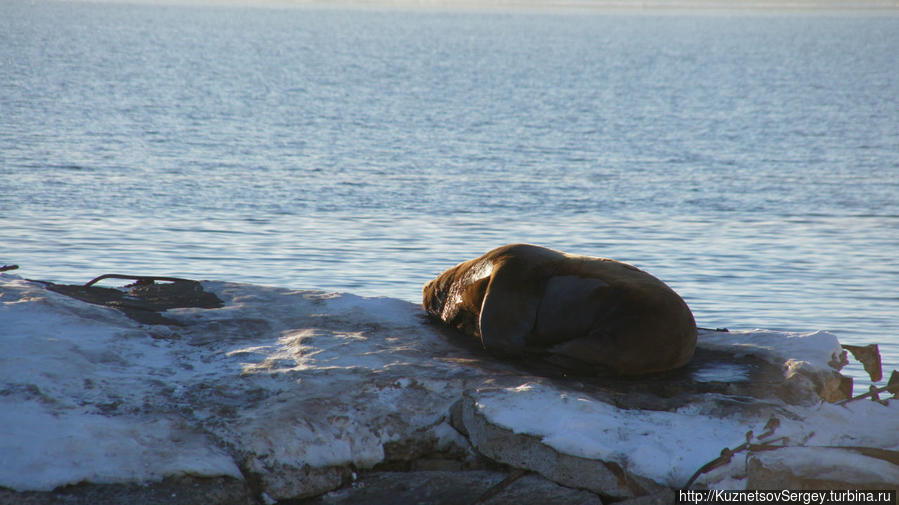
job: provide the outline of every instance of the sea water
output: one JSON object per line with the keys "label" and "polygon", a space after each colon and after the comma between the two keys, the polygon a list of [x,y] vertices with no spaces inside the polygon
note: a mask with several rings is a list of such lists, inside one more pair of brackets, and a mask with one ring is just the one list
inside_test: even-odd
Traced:
{"label": "sea water", "polygon": [[80,283],[104,273],[178,276],[341,291],[419,301],[421,285],[443,270],[508,242],[530,242],[574,253],[616,258],[637,265],[667,282],[687,300],[700,326],[834,332],[844,343],[880,343],[888,370],[899,365],[899,20],[895,12],[655,11],[276,7],[261,5],[142,5],[8,0],[0,3],[0,264],[19,264],[22,277]]}

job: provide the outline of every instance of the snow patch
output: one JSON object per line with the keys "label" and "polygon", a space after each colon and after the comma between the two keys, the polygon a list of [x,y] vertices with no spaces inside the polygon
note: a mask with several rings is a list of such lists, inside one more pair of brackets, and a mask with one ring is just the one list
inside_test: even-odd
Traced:
{"label": "snow patch", "polygon": [[[728,398],[724,393],[698,395],[674,410],[625,409],[606,402],[604,398],[535,376],[458,345],[426,323],[420,306],[399,300],[218,282],[202,283],[226,303],[219,309],[181,308],[164,313],[185,326],[141,326],[114,309],[85,303],[45,289],[43,285],[0,274],[0,460],[0,485],[18,490],[46,490],[72,483],[146,482],[181,474],[242,478],[237,462],[256,473],[267,496],[278,500],[321,493],[340,485],[342,473],[351,468],[369,468],[384,460],[386,443],[409,448],[409,452],[466,448],[469,442],[449,424],[451,406],[464,397],[487,422],[537,438],[556,451],[578,457],[618,463],[626,471],[678,488],[702,465],[744,441],[748,430],[759,436],[772,416],[779,422],[773,436],[810,446],[858,446],[899,450],[899,431],[894,428],[899,402],[801,405]],[[792,333],[755,330],[748,332],[701,332],[699,346],[739,355],[754,355],[784,368],[786,375],[808,371],[832,373],[842,364],[842,350],[835,336],[826,332]],[[748,379],[745,366],[721,363],[696,373],[697,380],[720,381],[722,375]],[[715,482],[740,485],[740,478],[721,470]],[[800,452],[783,455],[783,464],[799,465]]]}
{"label": "snow patch", "polygon": [[5,433],[0,439],[0,485],[19,490],[51,490],[62,485],[83,482],[106,483],[155,481],[169,475],[226,476],[241,479],[241,473],[231,458],[211,444],[205,436],[174,420],[166,418],[112,417],[75,411],[56,414],[49,408],[36,402],[12,402],[4,400],[0,402],[0,421]]}
{"label": "snow patch", "polygon": [[838,370],[845,364],[844,351],[835,335],[824,331],[818,331],[807,333],[784,332],[756,329],[757,330],[720,332],[714,331],[700,331],[697,345],[706,348],[757,356],[777,365],[787,364],[792,373],[801,368],[820,370]]}
{"label": "snow patch", "polygon": [[481,414],[494,423],[520,433],[538,436],[546,444],[561,452],[585,458],[616,462],[628,471],[635,472],[674,487],[681,487],[697,468],[719,454],[723,446],[736,445],[745,439],[746,425],[740,420],[716,418],[697,413],[700,409],[695,406],[684,407],[675,412],[620,409],[587,396],[562,391],[543,384],[526,384],[519,387],[479,394],[476,404]]}

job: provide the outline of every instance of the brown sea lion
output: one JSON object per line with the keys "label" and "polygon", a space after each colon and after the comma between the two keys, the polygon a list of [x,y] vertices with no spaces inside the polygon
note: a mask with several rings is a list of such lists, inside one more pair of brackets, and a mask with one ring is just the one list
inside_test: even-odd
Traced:
{"label": "brown sea lion", "polygon": [[691,359],[696,345],[697,329],[693,315],[684,300],[663,282],[638,268],[612,259],[573,255],[529,244],[514,244],[501,247],[449,269],[423,287],[423,305],[430,315],[470,336],[477,337],[488,351],[501,356],[522,357],[530,353],[549,354],[563,362],[572,360],[599,373],[631,375],[669,370],[682,366]]}

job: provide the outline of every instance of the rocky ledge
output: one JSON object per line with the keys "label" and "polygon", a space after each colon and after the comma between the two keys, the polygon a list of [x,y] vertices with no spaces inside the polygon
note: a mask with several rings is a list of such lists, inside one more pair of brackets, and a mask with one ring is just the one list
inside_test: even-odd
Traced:
{"label": "rocky ledge", "polygon": [[[217,282],[171,284],[222,301],[199,306],[188,302],[157,306],[160,290],[144,282],[130,292],[118,290],[112,301],[87,290],[0,276],[0,503],[331,504],[670,503],[677,488],[893,488],[899,480],[899,402],[891,399],[848,401],[852,382],[838,373],[848,357],[835,336],[824,331],[804,334],[758,330],[745,332],[701,331],[696,357],[687,367],[674,372],[624,380],[573,376],[546,363],[502,363],[427,320],[421,307],[401,300]],[[164,310],[164,317],[135,317],[135,312]],[[895,381],[879,394],[895,393]]]}

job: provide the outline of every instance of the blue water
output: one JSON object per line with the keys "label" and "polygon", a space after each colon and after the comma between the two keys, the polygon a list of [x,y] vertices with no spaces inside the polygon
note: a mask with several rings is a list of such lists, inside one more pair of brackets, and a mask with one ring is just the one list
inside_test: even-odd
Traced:
{"label": "blue water", "polygon": [[888,369],[899,366],[899,23],[896,12],[785,13],[609,12],[601,10],[495,11],[119,5],[0,1],[0,263],[18,263],[24,277],[78,283],[107,272],[184,276],[383,295],[418,301],[422,284],[449,266],[508,242],[532,242],[575,253],[614,257],[660,276],[686,298],[701,326],[834,331],[845,343],[881,343]]}

